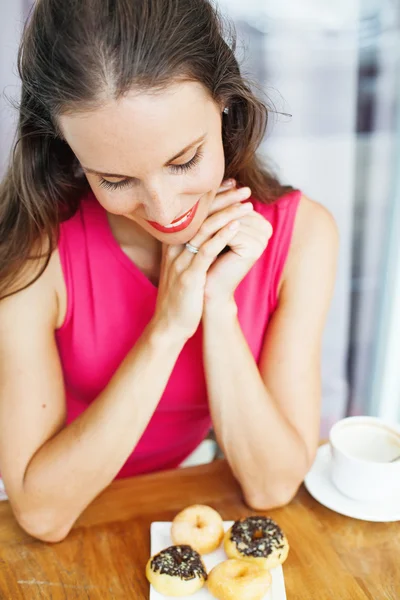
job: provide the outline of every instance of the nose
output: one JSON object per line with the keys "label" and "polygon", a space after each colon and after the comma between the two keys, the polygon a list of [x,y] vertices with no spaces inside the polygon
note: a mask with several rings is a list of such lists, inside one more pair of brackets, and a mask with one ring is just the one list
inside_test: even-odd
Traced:
{"label": "nose", "polygon": [[149,221],[154,221],[163,226],[167,226],[179,216],[179,201],[178,196],[171,191],[164,190],[162,194],[155,190],[150,190],[146,196],[144,206],[146,217]]}

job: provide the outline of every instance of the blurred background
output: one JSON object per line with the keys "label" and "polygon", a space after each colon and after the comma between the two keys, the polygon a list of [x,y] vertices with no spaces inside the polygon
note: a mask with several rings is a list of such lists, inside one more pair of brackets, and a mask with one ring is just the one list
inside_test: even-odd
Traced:
{"label": "blurred background", "polygon": [[[283,181],[301,189],[304,193],[328,207],[336,218],[341,236],[340,260],[335,293],[325,333],[323,353],[323,401],[321,435],[325,437],[332,423],[347,414],[370,414],[400,421],[400,50],[400,0],[229,0],[218,0],[221,10],[235,22],[238,34],[238,56],[246,73],[261,86],[272,108],[267,136],[261,150]],[[16,113],[10,104],[10,99],[18,99],[19,87],[16,71],[16,54],[22,26],[32,0],[0,0],[0,176],[4,171],[14,133]]]}
{"label": "blurred background", "polygon": [[324,437],[333,422],[348,414],[373,414],[400,421],[400,55],[400,0],[246,0],[220,0],[221,8],[233,17],[239,33],[245,70],[260,83],[275,110],[292,116],[272,114],[269,131],[262,150],[276,168],[282,180],[300,188],[304,193],[328,207],[337,219],[341,237],[340,260],[335,294],[325,334],[323,357],[323,403],[321,433]]}

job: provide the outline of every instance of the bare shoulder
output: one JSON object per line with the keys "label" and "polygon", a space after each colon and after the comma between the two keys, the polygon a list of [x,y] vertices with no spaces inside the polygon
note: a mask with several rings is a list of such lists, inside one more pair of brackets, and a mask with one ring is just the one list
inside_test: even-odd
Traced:
{"label": "bare shoulder", "polygon": [[22,315],[36,315],[39,320],[41,315],[55,328],[59,327],[65,313],[66,295],[58,251],[56,248],[48,258],[47,247],[43,246],[40,257],[28,260],[6,296],[0,300],[0,314],[5,318],[15,319]]}
{"label": "bare shoulder", "polygon": [[317,251],[331,253],[336,255],[339,241],[339,234],[336,222],[333,216],[329,210],[321,204],[302,194],[299,205],[296,217],[293,231],[292,240],[287,261],[288,268],[299,259]]}
{"label": "bare shoulder", "polygon": [[337,225],[333,216],[329,210],[321,204],[302,194],[300,201],[293,231],[292,246],[298,250],[305,248],[311,244],[319,244],[337,246],[339,237]]}
{"label": "bare shoulder", "polygon": [[282,277],[281,285],[291,279],[295,279],[299,276],[304,276],[305,272],[314,270],[318,272],[324,271],[328,277],[333,278],[336,272],[336,264],[339,242],[339,233],[335,219],[329,210],[321,204],[302,194],[295,221],[291,243],[284,271]]}

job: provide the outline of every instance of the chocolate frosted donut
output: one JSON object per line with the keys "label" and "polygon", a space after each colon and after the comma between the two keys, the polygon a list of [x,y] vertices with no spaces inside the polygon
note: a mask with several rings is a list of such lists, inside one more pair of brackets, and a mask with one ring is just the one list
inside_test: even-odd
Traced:
{"label": "chocolate frosted donut", "polygon": [[269,569],[281,564],[286,560],[289,549],[289,544],[284,534],[280,528],[272,519],[265,517],[252,516],[235,522],[226,534],[224,541],[224,547],[228,557],[246,560],[250,562],[254,562]]}
{"label": "chocolate frosted donut", "polygon": [[207,579],[207,574],[202,560],[200,555],[188,545],[180,545],[176,546],[171,546],[162,551],[151,559],[151,567],[154,571],[174,577],[175,576],[185,580],[192,579],[196,577]]}
{"label": "chocolate frosted donut", "polygon": [[194,593],[200,589],[204,584],[207,578],[207,573],[203,562],[200,555],[188,545],[177,545],[168,547],[149,559],[146,568],[146,575],[149,581],[158,592],[165,595],[176,596],[189,595]]}

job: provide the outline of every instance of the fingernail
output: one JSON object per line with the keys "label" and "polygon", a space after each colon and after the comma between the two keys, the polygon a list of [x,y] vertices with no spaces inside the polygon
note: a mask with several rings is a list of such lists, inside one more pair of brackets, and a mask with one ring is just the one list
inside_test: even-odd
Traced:
{"label": "fingernail", "polygon": [[225,187],[229,187],[233,186],[234,182],[234,179],[227,179],[222,182],[222,186]]}
{"label": "fingernail", "polygon": [[254,207],[253,206],[251,202],[241,203],[241,209],[243,212],[252,211]]}
{"label": "fingernail", "polygon": [[228,228],[230,230],[235,230],[239,228],[239,223],[238,221],[234,221],[231,223],[230,224]]}

